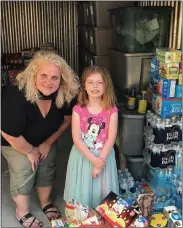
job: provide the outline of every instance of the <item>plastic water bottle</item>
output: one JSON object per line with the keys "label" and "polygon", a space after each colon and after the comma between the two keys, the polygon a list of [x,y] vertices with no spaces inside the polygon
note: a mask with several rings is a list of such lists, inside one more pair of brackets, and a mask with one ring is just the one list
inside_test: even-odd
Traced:
{"label": "plastic water bottle", "polygon": [[127,183],[128,182],[122,182],[120,185],[120,186],[122,190],[122,194],[126,193],[128,188]]}

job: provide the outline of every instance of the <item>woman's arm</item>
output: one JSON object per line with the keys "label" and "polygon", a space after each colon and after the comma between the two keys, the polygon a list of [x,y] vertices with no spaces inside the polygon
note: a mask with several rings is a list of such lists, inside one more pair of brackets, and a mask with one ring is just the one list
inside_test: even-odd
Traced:
{"label": "woman's arm", "polygon": [[105,143],[103,148],[99,157],[105,160],[106,160],[112,149],[114,145],[116,139],[118,126],[118,112],[116,112],[112,114],[110,119],[108,133],[108,138]]}
{"label": "woman's arm", "polygon": [[105,163],[104,161],[94,156],[87,147],[84,143],[81,137],[80,121],[80,117],[79,114],[74,111],[73,110],[72,119],[72,135],[74,144],[81,153],[93,164],[97,167],[103,167]]}
{"label": "woman's arm", "polygon": [[23,136],[15,137],[9,135],[2,131],[1,132],[2,136],[5,138],[14,149],[26,155],[30,161],[31,162],[32,170],[35,171],[38,165],[39,161],[40,154],[38,148],[39,147],[34,147],[29,143],[27,142]]}
{"label": "woman's arm", "polygon": [[29,143],[27,142],[23,136],[15,137],[9,135],[2,131],[1,132],[2,135],[14,149],[26,155],[30,153],[33,148],[33,146]]}

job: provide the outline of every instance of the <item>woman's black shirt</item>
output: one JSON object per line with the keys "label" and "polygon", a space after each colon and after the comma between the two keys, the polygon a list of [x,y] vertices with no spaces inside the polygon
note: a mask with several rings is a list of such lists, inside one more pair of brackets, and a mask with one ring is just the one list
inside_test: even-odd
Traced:
{"label": "woman's black shirt", "polygon": [[[60,109],[56,107],[54,99],[49,112],[45,118],[42,115],[37,105],[38,104],[33,104],[27,101],[23,92],[19,90],[17,86],[11,86],[3,95],[2,103],[1,122],[1,130],[6,133],[12,136],[17,137],[21,135],[31,144],[34,146],[38,146],[42,143],[58,129],[64,120],[64,116],[71,115],[72,113],[72,109],[75,103],[74,99],[69,106],[65,105]],[[1,144],[4,146],[9,146],[9,143],[1,136]]]}

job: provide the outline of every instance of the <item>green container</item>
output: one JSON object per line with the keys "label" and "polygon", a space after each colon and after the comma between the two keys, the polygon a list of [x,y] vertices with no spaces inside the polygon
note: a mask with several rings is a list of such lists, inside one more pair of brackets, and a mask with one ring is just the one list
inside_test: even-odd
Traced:
{"label": "green container", "polygon": [[172,7],[122,7],[124,8],[110,9],[110,13],[113,31],[114,46],[116,50],[127,53],[142,53],[155,52],[156,47],[164,47],[168,46],[170,25],[170,18]]}

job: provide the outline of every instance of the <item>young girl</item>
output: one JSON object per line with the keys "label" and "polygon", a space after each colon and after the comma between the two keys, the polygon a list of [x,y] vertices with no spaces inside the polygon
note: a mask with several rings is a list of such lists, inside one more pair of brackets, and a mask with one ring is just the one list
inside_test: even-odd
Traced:
{"label": "young girl", "polygon": [[78,96],[78,104],[73,108],[72,121],[72,135],[74,144],[71,151],[68,163],[65,186],[64,195],[65,202],[66,201],[74,199],[87,206],[95,208],[107,195],[111,191],[112,191],[119,195],[119,190],[115,154],[113,147],[116,138],[118,119],[118,110],[115,105],[116,99],[110,75],[107,70],[97,66],[93,66],[85,69],[82,76],[81,90]]}

